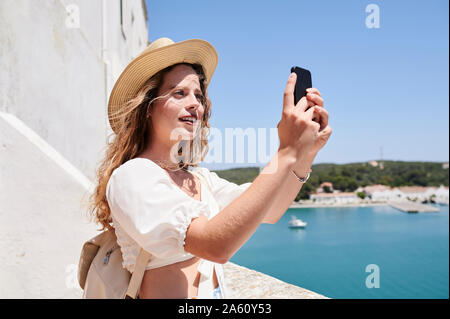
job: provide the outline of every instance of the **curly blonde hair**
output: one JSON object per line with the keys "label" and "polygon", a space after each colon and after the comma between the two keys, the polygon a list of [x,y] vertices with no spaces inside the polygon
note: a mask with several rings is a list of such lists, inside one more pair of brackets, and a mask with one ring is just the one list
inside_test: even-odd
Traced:
{"label": "curly blonde hair", "polygon": [[[189,143],[188,152],[182,150],[183,146],[179,150],[186,154],[178,164],[179,169],[188,169],[190,166],[197,167],[199,162],[203,160],[209,149],[207,141],[210,127],[209,122],[211,114],[211,102],[207,95],[207,87],[205,74],[201,65],[197,64],[180,63],[168,67],[160,71],[150,78],[142,87],[134,98],[128,101],[124,107],[127,111],[118,117],[119,127],[117,134],[114,137],[114,133],[108,136],[108,141],[104,151],[105,155],[96,172],[98,182],[88,200],[88,212],[95,222],[101,225],[101,230],[109,229],[113,229],[110,208],[107,201],[106,194],[106,190],[107,184],[114,170],[129,160],[143,152],[147,144],[149,131],[148,122],[153,105],[156,100],[163,97],[157,95],[159,89],[163,83],[164,75],[176,66],[181,64],[191,66],[199,77],[201,90],[204,97],[203,104],[204,108],[204,112],[198,132],[191,141],[181,141],[180,146],[184,143]],[[111,142],[109,141],[112,136],[114,138]]]}

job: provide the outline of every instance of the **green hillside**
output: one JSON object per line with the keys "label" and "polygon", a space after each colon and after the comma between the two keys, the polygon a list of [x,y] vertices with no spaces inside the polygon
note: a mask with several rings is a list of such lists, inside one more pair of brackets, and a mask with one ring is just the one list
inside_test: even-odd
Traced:
{"label": "green hillside", "polygon": [[[339,164],[316,164],[312,166],[312,172],[309,180],[303,186],[296,200],[309,198],[309,194],[313,192],[324,182],[329,182],[333,183],[333,188],[345,192],[354,192],[358,187],[376,184],[383,184],[391,187],[404,186],[449,186],[449,168],[443,168],[443,163],[439,162],[416,162],[394,161],[383,161],[383,170],[378,167],[374,167],[365,162],[361,163]],[[240,184],[253,181],[259,174],[259,167],[248,167],[214,171],[221,177],[236,184]]]}

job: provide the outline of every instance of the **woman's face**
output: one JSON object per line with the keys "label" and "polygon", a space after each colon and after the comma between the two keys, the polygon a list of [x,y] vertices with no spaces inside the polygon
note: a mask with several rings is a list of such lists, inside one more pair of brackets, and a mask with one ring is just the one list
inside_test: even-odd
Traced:
{"label": "woman's face", "polygon": [[[170,145],[181,139],[192,139],[194,133],[199,129],[204,112],[204,107],[202,103],[204,99],[198,76],[192,67],[185,65],[178,65],[164,75],[161,87],[159,89],[158,96],[164,95],[170,92],[167,98],[160,99],[155,102],[151,113],[152,133],[152,138],[165,143],[170,141]],[[179,118],[190,116],[195,117],[194,122],[183,121]]]}

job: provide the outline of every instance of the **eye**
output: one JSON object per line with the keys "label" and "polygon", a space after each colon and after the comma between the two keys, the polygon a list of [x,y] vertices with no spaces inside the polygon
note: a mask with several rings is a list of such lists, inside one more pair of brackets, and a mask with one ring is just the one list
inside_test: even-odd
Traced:
{"label": "eye", "polygon": [[181,90],[177,90],[179,91],[175,91],[174,94],[179,96],[183,96],[184,94],[185,93]]}

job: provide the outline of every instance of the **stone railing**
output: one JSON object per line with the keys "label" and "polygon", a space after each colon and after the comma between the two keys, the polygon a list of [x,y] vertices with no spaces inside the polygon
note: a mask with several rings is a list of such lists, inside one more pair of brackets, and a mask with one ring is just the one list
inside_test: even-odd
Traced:
{"label": "stone railing", "polygon": [[223,265],[226,286],[229,294],[228,298],[233,299],[329,299],[327,297],[291,284],[282,281],[270,276],[230,262]]}

